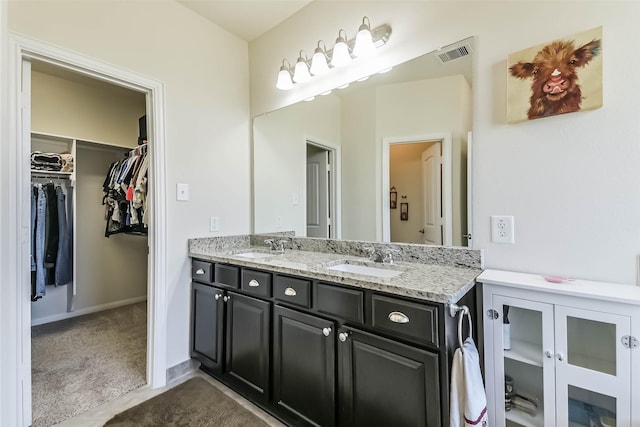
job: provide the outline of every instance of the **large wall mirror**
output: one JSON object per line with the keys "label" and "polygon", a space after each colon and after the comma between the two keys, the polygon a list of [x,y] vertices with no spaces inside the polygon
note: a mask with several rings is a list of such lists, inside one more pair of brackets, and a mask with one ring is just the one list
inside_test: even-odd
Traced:
{"label": "large wall mirror", "polygon": [[298,236],[459,246],[469,246],[470,223],[470,151],[472,120],[472,70],[473,38],[469,38],[399,65],[387,72],[316,97],[255,118],[253,124],[254,233],[293,231]]}

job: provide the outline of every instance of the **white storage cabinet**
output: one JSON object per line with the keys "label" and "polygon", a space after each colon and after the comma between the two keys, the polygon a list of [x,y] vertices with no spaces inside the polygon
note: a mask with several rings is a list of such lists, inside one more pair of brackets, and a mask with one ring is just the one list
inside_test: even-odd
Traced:
{"label": "white storage cabinet", "polygon": [[[477,278],[483,285],[485,356],[485,373],[490,426],[561,427],[625,427],[640,426],[640,403],[638,395],[640,346],[640,287],[579,280],[550,283],[539,275],[487,270]],[[513,391],[506,396],[506,377]],[[506,313],[510,332],[504,333]]]}

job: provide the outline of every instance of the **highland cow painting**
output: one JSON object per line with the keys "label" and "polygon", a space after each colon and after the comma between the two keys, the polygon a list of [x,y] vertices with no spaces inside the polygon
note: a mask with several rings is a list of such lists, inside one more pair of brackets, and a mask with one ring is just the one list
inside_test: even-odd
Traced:
{"label": "highland cow painting", "polygon": [[507,122],[512,123],[602,107],[602,26],[585,32],[513,53],[508,56],[507,97]]}

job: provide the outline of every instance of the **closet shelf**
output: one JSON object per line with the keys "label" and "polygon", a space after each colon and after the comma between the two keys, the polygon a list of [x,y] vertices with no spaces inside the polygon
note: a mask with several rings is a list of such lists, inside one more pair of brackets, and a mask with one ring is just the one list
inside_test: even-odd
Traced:
{"label": "closet shelf", "polygon": [[57,176],[55,177],[71,177],[73,174],[73,172],[48,171],[44,170],[38,170],[32,169],[31,172],[32,175]]}

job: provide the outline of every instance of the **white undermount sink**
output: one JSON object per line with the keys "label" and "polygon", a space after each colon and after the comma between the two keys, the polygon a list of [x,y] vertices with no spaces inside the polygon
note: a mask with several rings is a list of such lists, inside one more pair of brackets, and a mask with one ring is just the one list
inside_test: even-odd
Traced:
{"label": "white undermount sink", "polygon": [[275,255],[271,253],[257,252],[243,252],[245,253],[240,253],[234,254],[234,256],[247,258],[254,259],[260,259],[272,257]]}
{"label": "white undermount sink", "polygon": [[336,271],[359,274],[364,275],[382,278],[392,278],[402,274],[402,271],[384,268],[380,268],[362,265],[347,263],[342,263],[325,268]]}

